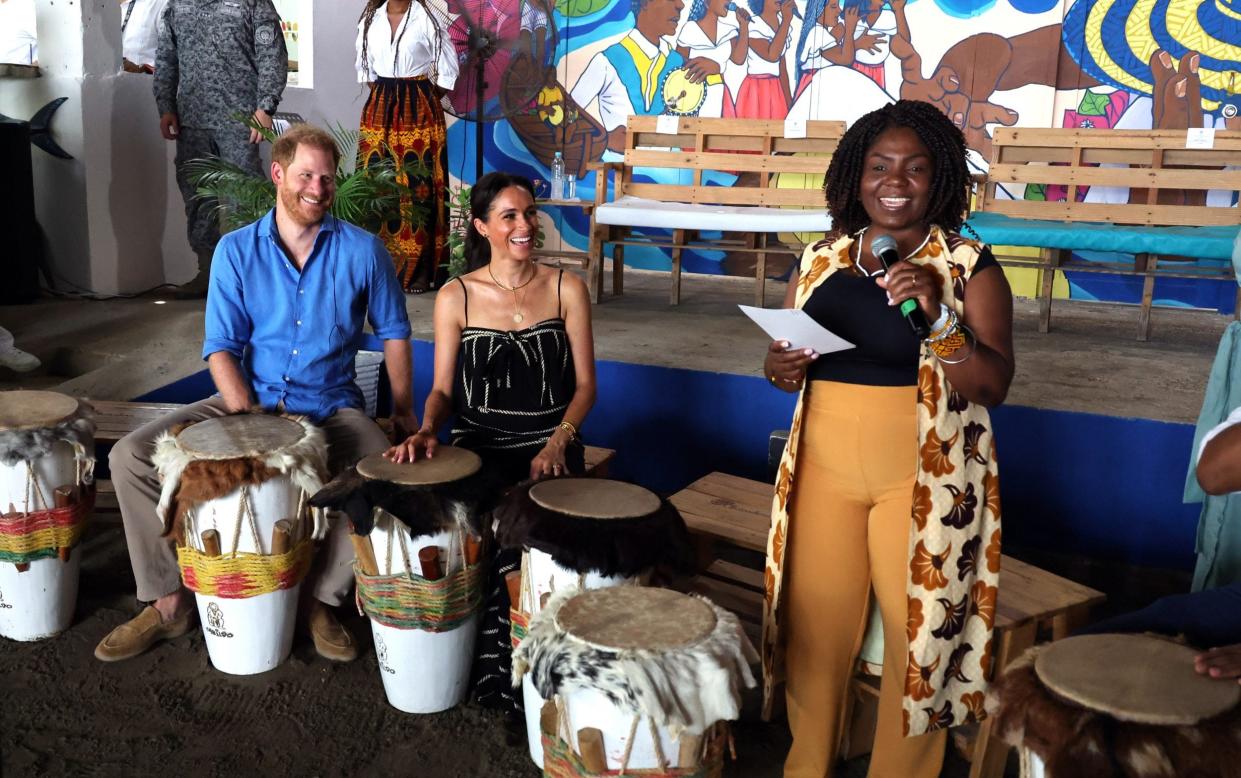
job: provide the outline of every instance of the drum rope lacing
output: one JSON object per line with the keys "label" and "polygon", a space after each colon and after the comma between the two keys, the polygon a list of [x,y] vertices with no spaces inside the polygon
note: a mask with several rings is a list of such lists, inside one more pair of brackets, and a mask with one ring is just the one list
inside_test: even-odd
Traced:
{"label": "drum rope lacing", "polygon": [[[178,561],[186,587],[199,594],[230,599],[241,599],[291,588],[300,583],[308,571],[313,549],[312,542],[300,530],[304,525],[307,496],[305,490],[299,489],[297,506],[294,515],[294,530],[291,535],[292,548],[283,554],[265,554],[248,485],[239,488],[236,516],[233,523],[232,544],[228,553],[213,557],[188,544],[177,548]],[[201,540],[196,510],[187,510],[184,515],[187,536]],[[255,551],[247,553],[239,550],[243,524],[248,525]],[[212,506],[212,526],[218,527]]]}
{"label": "drum rope lacing", "polygon": [[49,502],[31,461],[25,459],[26,482],[23,488],[23,510],[19,512],[14,505],[8,517],[0,517],[0,561],[21,564],[61,554],[61,549],[71,549],[78,544],[94,505],[93,492],[90,488],[89,475],[94,469],[83,458],[75,455],[75,484],[79,497],[66,507],[58,508]]}
{"label": "drum rope lacing", "polygon": [[[391,530],[396,540],[389,540],[385,555],[385,568],[390,573],[371,576],[365,575],[355,561],[356,592],[355,603],[360,615],[365,615],[386,626],[402,629],[416,629],[439,633],[458,628],[476,612],[481,601],[481,581],[483,564],[470,565],[466,556],[464,531],[459,527],[454,535],[461,562],[461,568],[436,580],[429,580],[414,574],[406,533],[396,529]],[[398,543],[400,547],[404,569],[403,573],[393,573],[393,546]]]}

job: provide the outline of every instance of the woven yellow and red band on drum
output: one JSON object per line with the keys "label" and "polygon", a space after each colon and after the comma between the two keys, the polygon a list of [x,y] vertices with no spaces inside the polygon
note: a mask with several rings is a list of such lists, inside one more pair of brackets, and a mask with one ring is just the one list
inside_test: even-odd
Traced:
{"label": "woven yellow and red band on drum", "polygon": [[217,556],[209,556],[193,548],[182,546],[176,548],[184,586],[198,594],[229,599],[244,599],[291,588],[299,583],[308,572],[313,553],[313,541],[306,537],[287,553],[278,555],[266,555],[242,552]]}
{"label": "woven yellow and red band on drum", "polygon": [[724,750],[729,738],[726,727],[719,727],[712,730],[705,745],[705,752],[698,766],[683,768],[679,767],[614,770],[594,772],[587,768],[580,757],[565,740],[546,731],[542,733],[545,778],[722,778],[724,762]]}
{"label": "woven yellow and red band on drum", "polygon": [[435,633],[447,632],[460,626],[480,608],[482,598],[483,563],[467,565],[453,573],[434,581],[416,575],[406,574],[368,576],[362,573],[355,562],[356,598],[358,610],[383,625],[399,629],[415,629]]}
{"label": "woven yellow and red band on drum", "polygon": [[515,650],[528,633],[529,624],[531,615],[517,608],[510,608],[511,642],[512,646]]}
{"label": "woven yellow and red band on drum", "polygon": [[77,546],[94,506],[94,488],[85,491],[82,499],[72,505],[41,511],[0,516],[0,561],[16,564],[21,564],[58,555],[59,549]]}

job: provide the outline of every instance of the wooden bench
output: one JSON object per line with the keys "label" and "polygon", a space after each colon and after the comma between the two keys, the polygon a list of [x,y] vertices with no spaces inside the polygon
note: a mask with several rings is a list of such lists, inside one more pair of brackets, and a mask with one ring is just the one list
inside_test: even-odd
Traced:
{"label": "wooden bench", "polygon": [[[967,222],[986,242],[999,246],[1026,246],[1041,250],[1038,258],[996,254],[1004,265],[1041,269],[1039,331],[1048,332],[1054,279],[1056,270],[1138,276],[1143,278],[1138,340],[1148,340],[1155,278],[1199,278],[1235,280],[1230,260],[1241,222],[1241,209],[1205,205],[1209,190],[1216,190],[1213,199],[1232,202],[1241,190],[1241,131],[1217,131],[1211,149],[1186,149],[1186,130],[1139,130],[1000,128],[995,131],[991,164],[978,207]],[[1085,250],[1118,252],[1133,255],[1133,262],[1070,262],[1072,252]],[[1024,199],[1030,187],[1064,187],[1065,200]],[[1110,188],[1101,193],[1113,202],[1077,202],[1086,188]]]}
{"label": "wooden bench", "polygon": [[[680,117],[675,134],[657,133],[658,121],[669,117],[632,116],[628,119],[625,161],[605,163],[598,168],[589,250],[589,282],[592,299],[598,303],[602,288],[602,264],[604,245],[613,244],[613,295],[622,294],[625,247],[642,246],[670,249],[672,265],[671,304],[679,303],[682,251],[695,249],[756,255],[756,304],[763,305],[767,255],[778,253],[799,256],[804,246],[797,237],[785,245],[768,245],[772,234],[809,233],[815,241],[830,227],[821,186],[826,169],[846,126],[840,121],[808,121],[805,138],[784,138],[785,122],[774,120]],[[671,231],[671,237],[633,236],[632,229],[662,229]],[[703,232],[742,233],[742,238],[705,239]],[[614,198],[608,200],[607,173],[614,172]]]}
{"label": "wooden bench", "polygon": [[[116,442],[129,433],[150,422],[184,406],[177,403],[102,401],[95,400],[90,402],[95,409],[96,433],[95,444]],[[587,475],[606,478],[616,450],[586,445],[585,458]],[[96,512],[113,512],[119,510],[112,481],[100,478],[96,483]]]}
{"label": "wooden bench", "polygon": [[[710,473],[669,498],[699,541],[700,559],[705,563],[704,572],[696,581],[693,589],[715,600],[722,606],[737,613],[748,633],[761,624],[763,593],[763,571],[714,560],[714,545],[721,542],[765,554],[774,485],[720,473]],[[1053,640],[1067,636],[1074,627],[1084,624],[1090,607],[1104,600],[1104,594],[1005,555],[1002,559],[996,618],[995,672],[1033,645],[1041,628]],[[1009,747],[991,735],[987,720],[979,728],[972,750],[971,778],[1000,778]],[[852,755],[868,752],[874,726],[873,713],[864,703],[862,717],[869,720],[858,726],[855,720],[846,752]],[[860,677],[855,684],[855,699],[877,705],[877,685]]]}

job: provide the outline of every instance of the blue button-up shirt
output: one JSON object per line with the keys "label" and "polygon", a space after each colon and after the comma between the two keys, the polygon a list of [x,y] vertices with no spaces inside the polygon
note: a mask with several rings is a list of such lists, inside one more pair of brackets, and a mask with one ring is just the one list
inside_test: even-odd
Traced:
{"label": "blue button-up shirt", "polygon": [[261,406],[272,411],[282,402],[284,410],[322,420],[343,407],[363,408],[363,397],[355,382],[354,361],[366,319],[379,339],[408,339],[411,333],[403,295],[396,278],[392,260],[380,240],[366,231],[327,215],[301,273],[279,245],[274,210],[256,222],[222,237],[213,257],[206,311],[203,358],[222,350],[238,357]]}

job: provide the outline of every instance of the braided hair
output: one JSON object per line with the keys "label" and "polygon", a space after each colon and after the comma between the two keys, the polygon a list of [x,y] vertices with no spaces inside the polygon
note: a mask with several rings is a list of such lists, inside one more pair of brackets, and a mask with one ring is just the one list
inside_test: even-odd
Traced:
{"label": "braided hair", "polygon": [[[439,53],[442,45],[443,29],[440,20],[431,8],[426,0],[411,0],[411,4],[416,3],[422,7],[432,22],[435,32],[435,37],[432,48],[433,52],[430,79],[433,85],[437,82]],[[358,21],[363,25],[361,57],[362,66],[369,70],[368,45],[369,31],[378,8],[388,0],[368,0]],[[393,71],[395,72],[401,41],[408,25],[408,9],[405,20],[401,25],[397,37],[392,46],[393,54]]]}
{"label": "braided hair", "polygon": [[705,18],[708,7],[707,0],[693,0],[690,11],[688,15],[688,21],[697,22]]}
{"label": "braided hair", "polygon": [[858,196],[867,153],[883,131],[895,127],[906,127],[914,131],[933,158],[928,210],[924,218],[926,225],[934,224],[951,233],[960,230],[966,214],[970,181],[966,160],[966,146],[963,134],[939,109],[925,101],[901,100],[864,115],[848,129],[833,155],[824,180],[824,191],[828,211],[834,222],[834,232],[852,234],[869,225],[870,219]]}

